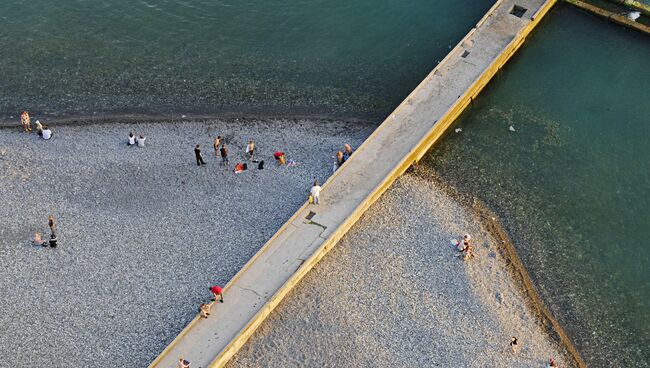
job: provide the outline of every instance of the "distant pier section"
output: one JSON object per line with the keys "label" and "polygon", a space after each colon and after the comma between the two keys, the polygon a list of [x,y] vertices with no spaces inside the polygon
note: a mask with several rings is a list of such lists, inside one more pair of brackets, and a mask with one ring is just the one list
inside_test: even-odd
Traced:
{"label": "distant pier section", "polygon": [[522,44],[530,33],[557,0],[499,0],[477,24],[356,151],[346,163],[333,174],[323,186],[319,205],[305,204],[283,225],[259,251],[233,278],[224,289],[225,303],[216,303],[208,319],[195,318],[152,363],[150,367],[176,368],[180,357],[192,361],[192,367],[222,367],[231,359],[272,311],[303,277],[341,238],[394,181],[425,154]]}

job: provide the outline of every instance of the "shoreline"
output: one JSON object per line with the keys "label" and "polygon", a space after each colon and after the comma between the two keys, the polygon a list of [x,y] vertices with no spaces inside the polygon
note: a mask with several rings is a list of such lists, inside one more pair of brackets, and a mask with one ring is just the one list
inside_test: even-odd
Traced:
{"label": "shoreline", "polygon": [[512,279],[519,288],[526,300],[528,309],[536,316],[537,323],[554,342],[560,347],[566,358],[578,367],[582,368],[587,367],[579,352],[561,325],[549,310],[536,288],[534,283],[518,253],[509,233],[499,216],[485,203],[478,198],[468,193],[464,193],[458,188],[445,181],[433,167],[435,177],[425,177],[451,197],[457,200],[460,205],[465,207],[477,217],[486,231],[501,243],[502,247],[498,247],[499,252],[506,262],[506,266]]}
{"label": "shoreline", "polygon": [[[508,267],[508,271],[513,281],[519,286],[527,303],[527,307],[536,317],[537,323],[561,349],[568,361],[572,361],[579,367],[586,367],[585,363],[562,327],[552,315],[543,300],[538,293],[523,263],[519,257],[508,233],[500,220],[489,207],[476,198],[467,193],[463,193],[459,189],[444,181],[436,172],[436,178],[426,177],[427,180],[433,180],[433,184],[446,192],[482,220],[482,224],[489,233],[501,242],[505,246],[498,248]],[[55,120],[50,123],[56,126],[80,126],[130,124],[147,124],[192,123],[201,124],[218,121],[230,124],[263,123],[270,120],[284,121],[290,124],[306,120],[313,124],[350,122],[366,125],[363,129],[375,129],[377,125],[371,122],[358,119],[339,119],[324,117],[307,117],[299,116],[271,117],[228,114],[216,117],[212,116],[160,117],[145,115],[128,115],[93,117],[78,117]],[[6,122],[0,122],[0,129],[20,128],[15,123]]]}
{"label": "shoreline", "polygon": [[[276,120],[294,122],[305,120],[315,123],[326,122],[342,122],[378,126],[382,119],[347,117],[343,116],[339,117],[317,114],[247,114],[224,113],[220,114],[199,114],[195,115],[185,114],[164,114],[160,115],[146,114],[113,114],[98,116],[83,115],[70,117],[53,118],[45,117],[31,117],[32,127],[36,120],[43,120],[48,124],[53,124],[52,127],[61,126],[120,124],[151,123],[157,124],[194,122],[205,123],[212,121],[220,121],[226,123],[242,123],[267,120]],[[13,128],[20,129],[20,117],[18,112],[12,120],[0,120],[0,129],[9,129]]]}

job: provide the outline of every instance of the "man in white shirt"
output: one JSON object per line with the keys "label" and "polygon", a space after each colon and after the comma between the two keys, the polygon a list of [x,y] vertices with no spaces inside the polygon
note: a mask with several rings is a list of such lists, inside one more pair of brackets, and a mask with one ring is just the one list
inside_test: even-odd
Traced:
{"label": "man in white shirt", "polygon": [[139,147],[144,147],[146,138],[142,135],[140,135],[138,139],[137,137],[137,143]]}
{"label": "man in white shirt", "polygon": [[46,140],[48,140],[52,137],[52,133],[48,126],[44,126],[42,132],[42,138]]}
{"label": "man in white shirt", "polygon": [[311,195],[313,199],[313,203],[317,205],[319,204],[319,197],[321,189],[322,189],[321,186],[319,186],[317,181],[314,181],[314,183],[310,191],[310,195]]}

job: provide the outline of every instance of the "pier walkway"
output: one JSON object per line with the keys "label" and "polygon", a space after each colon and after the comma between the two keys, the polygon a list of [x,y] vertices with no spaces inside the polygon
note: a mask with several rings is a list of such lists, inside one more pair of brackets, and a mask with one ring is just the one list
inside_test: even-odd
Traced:
{"label": "pier walkway", "polygon": [[161,354],[151,363],[150,367],[176,368],[180,356],[192,362],[192,367],[221,367],[233,356],[283,298],[347,231],[373,202],[410,166],[419,160],[518,48],[529,33],[552,6],[556,0],[499,0],[466,36],[376,130],[341,168],[334,173],[323,186],[320,205],[303,205],[235,276],[224,289],[225,304],[216,303],[208,320],[195,318]]}

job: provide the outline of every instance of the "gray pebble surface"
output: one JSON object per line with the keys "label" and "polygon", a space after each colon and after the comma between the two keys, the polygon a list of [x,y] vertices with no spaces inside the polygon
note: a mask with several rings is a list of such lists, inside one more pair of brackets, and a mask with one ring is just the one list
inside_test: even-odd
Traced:
{"label": "gray pebble surface", "polygon": [[[183,328],[196,314],[198,305],[210,298],[208,287],[213,284],[224,285],[304,202],[313,179],[323,181],[332,173],[333,153],[347,143],[358,146],[374,128],[365,124],[277,120],[240,123],[236,121],[189,122],[176,124],[154,123],[72,126],[50,125],[55,136],[46,142],[34,134],[25,134],[16,129],[0,129],[0,326],[0,367],[145,367]],[[59,246],[53,249],[33,246],[30,239],[37,230],[48,237],[47,216],[52,213],[57,217]],[[231,172],[235,162],[244,162],[245,145],[249,138],[255,139],[258,158],[265,160],[265,170],[258,170],[256,164],[249,164],[249,170],[238,175]],[[211,144],[216,135],[225,136],[230,152],[230,168],[221,167]],[[295,168],[279,167],[272,156],[277,149],[286,152],[288,158],[300,163]],[[130,130],[147,137],[145,148],[126,146],[127,136]],[[201,143],[206,166],[196,167],[193,148]]]}
{"label": "gray pebble surface", "polygon": [[[429,168],[419,166],[416,173],[405,174],[364,214],[360,220],[283,301],[230,363],[230,367],[545,367],[551,355],[565,368],[561,350],[538,325],[538,321],[527,305],[522,292],[512,279],[498,248],[499,242],[488,233],[474,213],[462,205],[431,179],[435,173]],[[466,262],[454,256],[457,252],[451,245],[451,239],[460,239],[465,232],[472,234],[477,257]],[[520,351],[513,355],[508,344],[512,336],[518,337]]]}

